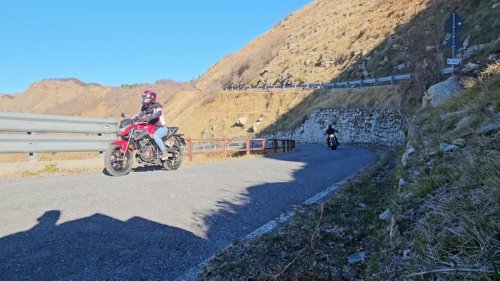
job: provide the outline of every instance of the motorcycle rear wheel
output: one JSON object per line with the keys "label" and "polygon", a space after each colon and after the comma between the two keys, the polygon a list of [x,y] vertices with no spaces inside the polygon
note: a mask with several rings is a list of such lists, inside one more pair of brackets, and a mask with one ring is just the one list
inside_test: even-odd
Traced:
{"label": "motorcycle rear wheel", "polygon": [[104,162],[106,170],[111,176],[120,176],[127,175],[130,171],[132,164],[132,157],[131,153],[128,149],[125,154],[122,153],[121,146],[117,145],[111,145],[106,151],[104,155]]}

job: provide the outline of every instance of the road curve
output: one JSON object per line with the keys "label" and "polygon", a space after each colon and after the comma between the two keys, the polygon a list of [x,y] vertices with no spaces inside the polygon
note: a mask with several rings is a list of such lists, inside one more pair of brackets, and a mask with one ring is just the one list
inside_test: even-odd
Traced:
{"label": "road curve", "polygon": [[375,153],[365,148],[342,146],[336,151],[328,150],[325,145],[299,145],[296,152],[272,155],[268,157],[237,160],[206,164],[182,166],[178,171],[170,172],[160,170],[140,169],[124,177],[111,177],[100,173],[63,176],[27,178],[0,182],[0,280],[116,280],[125,279],[172,280],[194,267],[234,241],[243,237],[288,210],[373,162],[377,157]]}

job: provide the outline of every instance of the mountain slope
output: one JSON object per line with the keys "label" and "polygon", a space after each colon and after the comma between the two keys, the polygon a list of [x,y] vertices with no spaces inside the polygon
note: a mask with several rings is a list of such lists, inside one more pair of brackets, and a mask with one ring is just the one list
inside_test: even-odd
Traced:
{"label": "mountain slope", "polygon": [[[290,15],[269,31],[251,42],[241,50],[221,60],[211,68],[197,81],[196,86],[201,89],[241,84],[246,85],[272,85],[327,82],[338,79],[374,78],[401,72],[413,72],[425,64],[425,68],[444,67],[443,54],[447,55],[451,51],[443,49],[442,42],[444,38],[444,24],[452,11],[457,10],[464,20],[465,28],[461,35],[466,47],[479,46],[478,44],[490,44],[488,48],[484,48],[483,52],[498,52],[499,44],[498,29],[500,25],[500,8],[496,7],[494,0],[482,1],[455,0],[451,1],[438,0],[386,1],[380,0],[370,1],[316,0],[302,9]],[[465,63],[485,54],[477,51],[468,54]],[[458,53],[463,54],[469,49],[465,48]]]}
{"label": "mountain slope", "polygon": [[[211,67],[202,77],[190,84],[180,84],[170,81],[159,81],[153,84],[124,85],[120,87],[109,87],[84,83],[75,79],[62,79],[46,80],[35,83],[24,93],[0,97],[0,111],[11,111],[103,117],[118,116],[122,111],[129,115],[135,113],[139,107],[139,95],[145,88],[152,88],[158,92],[160,102],[165,106],[168,124],[181,126],[181,131],[193,137],[219,135],[236,136],[247,135],[245,131],[228,130],[243,111],[267,112],[266,104],[258,102],[252,104],[236,101],[240,99],[251,100],[256,94],[252,92],[230,93],[219,90],[226,85],[290,84],[383,76],[400,72],[412,72],[417,74],[413,82],[396,92],[404,99],[399,104],[406,104],[405,100],[411,100],[411,107],[419,106],[420,98],[429,85],[442,79],[438,71],[443,65],[443,59],[449,55],[449,50],[442,47],[444,22],[452,10],[457,9],[464,20],[465,28],[461,37],[468,46],[458,53],[464,56],[464,64],[470,61],[476,62],[499,52],[500,9],[494,0],[473,1],[457,0],[365,1],[317,0],[290,15],[264,34],[255,39],[239,51],[224,58]],[[307,96],[307,92],[292,91],[280,98],[281,107],[278,112],[269,113],[264,123],[270,128],[287,128],[287,124],[273,124],[288,110],[314,109],[314,99],[304,99],[304,105],[296,100],[294,95]],[[379,103],[378,97],[373,96],[371,102],[361,102],[369,107]],[[225,117],[215,116],[214,113],[228,113],[227,110],[235,110]],[[269,99],[273,92],[266,92],[264,99]],[[377,91],[388,93],[393,90],[382,89]],[[231,103],[240,107],[226,106]]]}

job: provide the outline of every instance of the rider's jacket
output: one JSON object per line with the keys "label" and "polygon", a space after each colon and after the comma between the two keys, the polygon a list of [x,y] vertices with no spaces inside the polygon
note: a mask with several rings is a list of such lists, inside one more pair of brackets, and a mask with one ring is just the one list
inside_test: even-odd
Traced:
{"label": "rider's jacket", "polygon": [[328,135],[336,133],[334,132],[338,132],[338,131],[332,128],[328,128],[326,131],[327,136]]}
{"label": "rider's jacket", "polygon": [[154,103],[143,105],[140,112],[135,116],[137,116],[142,120],[154,125],[156,130],[157,129],[166,125],[162,110],[162,106],[159,103],[155,102]]}

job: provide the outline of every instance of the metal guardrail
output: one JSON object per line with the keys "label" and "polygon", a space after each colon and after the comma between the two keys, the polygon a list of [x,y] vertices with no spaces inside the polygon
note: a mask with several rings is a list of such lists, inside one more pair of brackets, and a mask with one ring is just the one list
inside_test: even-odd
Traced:
{"label": "metal guardrail", "polygon": [[[250,86],[237,86],[225,87],[224,90],[235,90],[239,91],[248,90],[258,90],[281,89],[305,89],[346,88],[368,87],[386,85],[391,85],[395,84],[400,81],[407,80],[411,79],[412,74],[401,74],[399,75],[393,75],[385,77],[369,79],[354,80],[348,81],[339,82],[321,83],[297,84],[291,85],[287,84],[281,85]],[[447,67],[441,70],[442,74],[449,74],[454,72],[453,67]]]}
{"label": "metal guardrail", "polygon": [[116,135],[118,128],[115,118],[103,119],[39,114],[0,112],[0,153],[28,153],[57,152],[103,151],[108,147],[110,142],[116,139]]}
{"label": "metal guardrail", "polygon": [[[86,118],[70,116],[49,115],[41,114],[0,112],[0,153],[29,153],[31,160],[36,160],[36,153],[59,152],[103,151],[107,149],[112,141],[117,139],[118,126],[116,120],[112,118],[106,119]],[[241,152],[250,153],[259,151],[265,152],[289,151],[295,148],[295,141],[289,140],[268,140],[264,138],[248,139],[189,139],[187,141],[187,155],[191,161],[194,154],[202,154],[219,153],[226,157],[229,153]]]}

